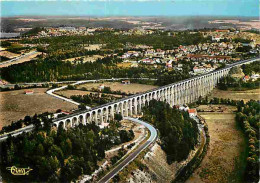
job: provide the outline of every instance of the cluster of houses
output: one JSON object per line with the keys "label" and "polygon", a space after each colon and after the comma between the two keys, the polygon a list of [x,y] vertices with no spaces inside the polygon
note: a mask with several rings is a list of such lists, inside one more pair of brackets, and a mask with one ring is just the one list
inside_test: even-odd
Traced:
{"label": "cluster of houses", "polygon": [[45,27],[44,30],[40,31],[37,36],[33,36],[36,37],[52,37],[68,35],[94,35],[94,32],[98,31],[113,30],[113,28],[108,28],[98,27],[94,28],[80,27],[60,27],[56,28],[50,27]]}
{"label": "cluster of houses", "polygon": [[113,33],[116,35],[145,35],[154,34],[159,28],[160,30],[164,29],[164,27],[156,26],[150,26],[149,25],[142,27],[138,27],[131,29],[122,30],[116,31],[115,32],[113,28],[93,27],[94,28],[81,27],[60,27],[56,28],[52,27],[45,27],[43,31],[39,32],[37,37],[47,37],[54,36],[73,35],[94,35],[94,32],[105,31],[114,31]]}
{"label": "cluster of houses", "polygon": [[243,78],[243,81],[246,82],[252,80],[250,81],[255,81],[259,78],[259,74],[252,74],[251,76],[247,75],[246,74]]}
{"label": "cluster of houses", "polygon": [[[178,47],[178,48],[174,50],[175,56],[177,58],[184,58],[193,59],[193,58],[198,60],[203,59],[212,59],[212,60],[216,59],[223,60],[230,59],[233,57],[224,57],[226,56],[230,56],[235,53],[236,53],[236,50],[235,49],[239,46],[238,43],[231,42],[227,43],[222,42],[220,43],[207,43],[195,45],[183,46],[182,45]],[[206,55],[208,57],[206,57],[202,55]]]}
{"label": "cluster of houses", "polygon": [[[218,43],[207,43],[195,45],[184,46],[180,45],[180,46],[174,49],[170,50],[166,50],[147,48],[149,49],[143,49],[143,51],[127,51],[119,58],[123,58],[124,62],[129,62],[139,64],[143,64],[152,65],[157,68],[157,64],[165,64],[166,69],[170,69],[182,70],[182,65],[177,62],[182,60],[192,62],[194,66],[190,74],[195,75],[210,72],[218,68],[220,63],[230,63],[234,61],[238,61],[241,59],[232,57],[236,52],[236,49],[239,45],[239,43],[231,42],[228,43],[222,42]],[[207,64],[210,62],[212,64]]]}
{"label": "cluster of houses", "polygon": [[[238,30],[231,31],[227,29],[219,29],[221,30],[209,31],[204,31],[200,33],[202,33],[204,37],[211,37],[212,41],[218,42],[222,42],[224,40],[231,40],[235,38],[240,38],[252,40],[255,40],[255,38],[253,34],[248,34],[247,32],[243,32]],[[254,47],[256,42],[252,41],[251,44],[252,47]]]}
{"label": "cluster of houses", "polygon": [[200,64],[196,62],[196,64],[193,68],[193,70],[189,73],[192,75],[196,75],[210,72],[215,70],[218,66],[216,64],[212,66],[210,65],[212,64],[208,64],[204,63],[206,64],[201,64],[200,66]]}
{"label": "cluster of houses", "polygon": [[196,117],[197,116],[197,112],[196,108],[189,108],[188,106],[184,105],[182,106],[175,106],[176,108],[182,111],[184,111],[188,112],[190,117]]}

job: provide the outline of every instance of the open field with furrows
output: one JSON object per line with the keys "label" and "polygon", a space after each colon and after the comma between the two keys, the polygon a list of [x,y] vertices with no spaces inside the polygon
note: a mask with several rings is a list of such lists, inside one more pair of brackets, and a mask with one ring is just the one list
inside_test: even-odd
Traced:
{"label": "open field with furrows", "polygon": [[[93,94],[97,94],[97,92],[86,91],[78,90],[60,90],[62,91],[57,91],[54,93],[62,96],[63,96],[67,98],[69,98],[73,95],[86,95],[91,93]],[[110,95],[118,98],[122,98],[122,95],[110,94],[104,94],[106,95]]]}
{"label": "open field with furrows", "polygon": [[227,91],[216,89],[215,88],[209,97],[210,98],[215,98],[213,97],[222,98],[237,100],[244,100],[246,102],[250,100],[251,99],[256,100],[260,100],[260,88],[258,89],[249,90],[241,91],[231,91],[229,90]]}
{"label": "open field with furrows", "polygon": [[81,88],[84,87],[88,90],[91,90],[92,88],[99,89],[97,88],[101,85],[99,84],[104,84],[105,87],[110,87],[112,91],[116,91],[120,90],[122,92],[131,93],[135,93],[144,92],[151,89],[157,88],[158,86],[151,85],[139,84],[135,83],[127,84],[125,85],[119,82],[105,82],[103,83],[89,83],[81,85],[78,85],[77,88]]}
{"label": "open field with furrows", "polygon": [[33,116],[36,112],[37,114],[45,112],[54,112],[58,109],[62,109],[68,111],[69,111],[73,109],[77,109],[77,106],[75,105],[61,100],[48,95],[44,92],[48,89],[44,88],[36,88],[32,89],[35,92],[31,95],[28,95],[24,94],[24,90],[19,90],[3,92],[0,92],[0,130],[3,126],[11,124],[12,121],[16,121],[20,119],[22,119],[27,115]]}
{"label": "open field with furrows", "polygon": [[199,113],[206,121],[208,125],[210,140],[209,148],[207,153],[199,167],[195,171],[192,175],[188,180],[187,183],[238,183],[242,182],[243,161],[245,157],[245,152],[244,152],[246,144],[244,138],[242,131],[237,128],[235,120],[235,114],[232,112],[237,109],[233,106],[215,105],[208,106],[204,105],[199,107],[200,110],[209,111],[222,108],[222,112],[201,112]]}

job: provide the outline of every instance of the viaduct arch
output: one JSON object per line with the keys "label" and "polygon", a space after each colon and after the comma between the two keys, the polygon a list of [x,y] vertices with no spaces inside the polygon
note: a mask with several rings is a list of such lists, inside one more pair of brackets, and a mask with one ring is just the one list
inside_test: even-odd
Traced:
{"label": "viaduct arch", "polygon": [[59,127],[57,126],[61,125],[65,129],[73,127],[80,124],[86,125],[88,123],[94,122],[99,125],[114,119],[114,115],[118,113],[122,115],[123,117],[127,117],[140,114],[142,108],[145,104],[149,104],[149,101],[153,99],[166,102],[170,104],[170,106],[179,105],[195,102],[200,96],[204,97],[212,91],[217,84],[221,78],[227,76],[231,68],[237,66],[250,63],[255,61],[259,61],[260,58],[251,59],[242,61],[230,65],[222,69],[218,70],[202,75],[198,76],[174,83],[154,89],[148,91],[140,94],[133,95],[123,99],[117,100],[119,101],[112,102],[86,110],[82,111],[63,117],[53,120],[53,126]]}

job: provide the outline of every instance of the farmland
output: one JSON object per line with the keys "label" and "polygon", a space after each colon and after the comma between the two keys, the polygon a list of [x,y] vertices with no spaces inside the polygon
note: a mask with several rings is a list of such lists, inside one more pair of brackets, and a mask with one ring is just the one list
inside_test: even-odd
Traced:
{"label": "farmland", "polygon": [[0,104],[1,102],[0,109],[0,130],[3,126],[11,124],[12,121],[16,121],[20,119],[22,119],[27,115],[34,115],[35,113],[40,114],[38,113],[49,112],[54,112],[58,109],[62,109],[68,111],[72,110],[73,109],[77,109],[77,106],[73,104],[55,98],[46,94],[45,91],[48,89],[44,88],[37,88],[33,89],[34,93],[32,95],[28,95],[24,94],[24,90],[18,90],[12,91],[0,92]]}
{"label": "farmland", "polygon": [[237,100],[244,100],[246,102],[250,100],[250,99],[259,100],[260,100],[260,90],[259,88],[257,89],[241,91],[233,91],[229,90],[225,91],[225,90],[214,89],[209,98],[215,98],[213,97],[221,98]]}
{"label": "farmland", "polygon": [[[131,93],[135,93],[144,92],[152,89],[157,88],[157,86],[141,84],[133,83],[124,85],[124,84],[117,82],[104,82],[106,83],[102,83],[106,87],[110,87],[112,91],[116,91],[121,90],[119,91],[124,92],[128,94]],[[84,87],[88,90],[91,90],[93,88],[97,89],[101,83],[88,83],[86,84],[80,85],[76,88],[80,88]]]}
{"label": "farmland", "polygon": [[204,112],[198,113],[207,121],[210,136],[210,140],[209,149],[207,154],[199,167],[188,180],[187,183],[196,183],[198,182],[213,183],[222,182],[220,183],[238,182],[242,182],[243,161],[245,157],[244,152],[246,145],[242,131],[238,130],[236,126],[235,119],[235,115],[233,112],[236,108],[232,106],[219,105],[213,106],[207,106],[203,105],[199,107],[200,110],[209,111],[213,111],[220,108],[224,111],[222,112]]}

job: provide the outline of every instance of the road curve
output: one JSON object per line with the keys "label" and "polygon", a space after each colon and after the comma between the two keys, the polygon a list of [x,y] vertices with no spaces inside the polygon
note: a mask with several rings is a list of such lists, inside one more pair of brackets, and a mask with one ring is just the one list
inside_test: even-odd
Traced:
{"label": "road curve", "polygon": [[105,183],[107,182],[111,179],[125,167],[131,162],[145,149],[156,140],[158,133],[157,135],[157,130],[151,125],[147,123],[136,118],[126,117],[123,119],[129,120],[133,122],[141,124],[145,126],[149,130],[151,135],[150,136],[148,140],[143,144],[137,148],[134,152],[130,153],[127,158],[126,158],[121,162],[114,168],[102,178],[99,181],[99,183]]}
{"label": "road curve", "polygon": [[[32,83],[18,83],[18,85],[26,85],[45,84],[66,84],[77,85],[86,83],[90,83],[102,81],[115,81],[127,79],[132,79],[151,80],[156,80],[158,79],[146,78],[112,78],[110,79],[106,79],[88,80],[73,81],[55,82],[50,82]],[[33,129],[33,125],[29,125],[29,126],[24,127],[7,133],[0,135],[0,142],[6,140],[8,137],[8,135],[15,136],[16,136],[24,132],[28,132],[32,130]],[[58,95],[53,92],[57,91],[62,90],[68,87],[68,85],[64,85],[64,86],[48,90],[46,93],[56,98],[72,103],[76,105],[80,105],[80,103],[78,103],[68,98],[63,97]],[[14,86],[16,84],[7,84],[9,85],[4,85],[8,87]],[[86,109],[92,109],[88,106],[86,106]]]}
{"label": "road curve", "polygon": [[[87,80],[75,81],[75,83],[70,84],[74,86],[77,85],[86,83],[90,83],[102,81],[114,81],[126,79],[133,79],[150,80],[155,80],[157,79],[143,78],[114,78],[110,79],[103,79],[91,80]],[[54,92],[57,91],[65,89],[69,86],[67,85],[64,86],[48,90],[46,93],[52,96],[57,98],[71,103],[76,105],[80,105],[80,103],[76,102],[71,99],[55,94]],[[90,109],[92,108],[88,106],[84,106],[87,108],[85,109]]]}

